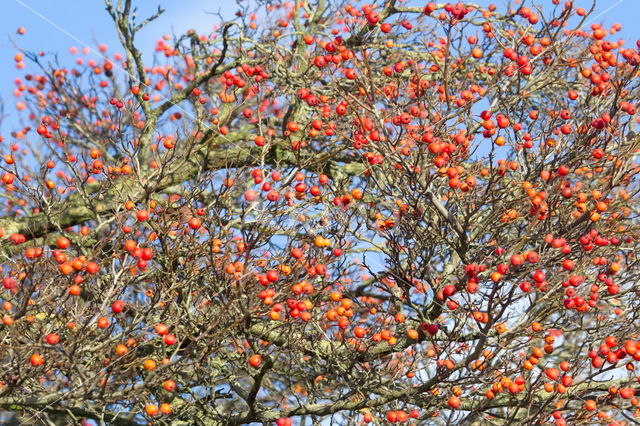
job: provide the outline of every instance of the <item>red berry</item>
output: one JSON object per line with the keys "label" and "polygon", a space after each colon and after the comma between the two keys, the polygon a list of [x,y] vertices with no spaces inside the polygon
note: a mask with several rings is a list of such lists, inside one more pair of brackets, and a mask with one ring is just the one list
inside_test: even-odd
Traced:
{"label": "red berry", "polygon": [[252,356],[251,356],[249,360],[249,364],[253,367],[255,368],[259,367],[262,362],[262,358],[260,355],[256,354]]}
{"label": "red berry", "polygon": [[149,216],[149,214],[147,210],[142,209],[137,212],[137,220],[141,222],[148,220]]}
{"label": "red berry", "polygon": [[112,312],[116,313],[120,313],[124,310],[125,304],[125,302],[121,300],[116,300],[112,305],[111,310],[112,308]]}
{"label": "red berry", "polygon": [[55,345],[59,343],[59,339],[60,340],[58,335],[54,333],[51,333],[46,336],[46,342],[51,345]]}

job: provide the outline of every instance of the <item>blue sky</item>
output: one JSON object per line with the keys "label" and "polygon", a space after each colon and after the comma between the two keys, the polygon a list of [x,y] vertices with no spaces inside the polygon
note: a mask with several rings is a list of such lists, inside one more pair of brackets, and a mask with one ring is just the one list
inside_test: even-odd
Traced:
{"label": "blue sky", "polygon": [[[28,51],[51,53],[58,53],[62,63],[71,65],[75,59],[68,51],[73,45],[80,50],[86,46],[92,47],[93,53],[76,55],[86,60],[98,58],[96,46],[100,43],[107,45],[109,56],[122,51],[118,44],[113,22],[107,13],[103,0],[1,0],[0,27],[0,93],[5,105],[5,115],[0,132],[6,139],[10,131],[15,130],[16,101],[12,93],[15,87],[14,79],[24,75],[24,71],[16,69],[13,58],[17,51],[15,44]],[[147,17],[161,6],[167,10],[162,16],[143,29],[137,37],[137,44],[148,57],[152,54],[156,41],[165,34],[181,34],[192,28],[200,32],[210,32],[219,19],[206,12],[221,12],[226,16],[234,12],[235,8],[223,7],[231,3],[224,0],[138,0],[133,3],[139,7],[138,17]],[[18,35],[17,30],[20,26],[26,29],[25,35]]]}
{"label": "blue sky", "polygon": [[[15,130],[15,100],[12,94],[14,87],[13,80],[25,73],[16,69],[13,57],[17,51],[13,43],[32,51],[58,52],[63,63],[71,64],[70,46],[81,48],[87,45],[94,49],[98,43],[106,44],[110,55],[120,51],[113,25],[102,0],[2,0],[2,12],[0,16],[0,95],[5,103],[5,119],[0,130],[0,134],[6,137],[11,130]],[[147,16],[159,5],[166,9],[162,17],[145,28],[139,35],[138,44],[143,51],[150,55],[158,38],[165,34],[180,34],[191,28],[201,32],[209,32],[217,22],[217,17],[207,13],[221,11],[226,17],[236,12],[235,3],[231,0],[139,0],[135,2],[140,8],[139,16]],[[609,25],[616,22],[623,24],[623,30],[619,35],[631,44],[640,37],[640,27],[636,26],[640,13],[640,0],[599,0],[595,15],[601,15],[595,20]],[[591,0],[576,0],[576,6],[589,7]],[[24,27],[27,33],[21,36],[16,34],[17,27]],[[97,58],[95,52],[80,56],[86,59]],[[426,3],[426,0],[411,0],[411,4]],[[537,0],[545,4],[551,6],[551,0]],[[491,1],[479,0],[477,4],[486,5]],[[500,7],[506,0],[493,0]]]}

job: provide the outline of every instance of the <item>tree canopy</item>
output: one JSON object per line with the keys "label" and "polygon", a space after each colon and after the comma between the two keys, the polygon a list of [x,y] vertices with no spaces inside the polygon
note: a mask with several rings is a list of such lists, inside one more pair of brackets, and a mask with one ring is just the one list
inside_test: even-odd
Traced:
{"label": "tree canopy", "polygon": [[16,107],[22,120],[3,140],[0,231],[2,322],[0,329],[0,404],[6,419],[25,424],[169,424],[173,425],[294,424],[636,424],[640,353],[638,269],[638,154],[639,42],[632,45],[616,38],[620,25],[600,26],[592,4],[553,0],[542,6],[521,0],[507,7],[393,0],[369,3],[337,0],[239,1],[234,19],[221,19],[212,33],[160,37],[152,57],[144,56],[135,35],[163,12],[139,17],[132,0],[105,0],[120,47],[95,46],[100,55],[67,63],[43,52],[17,51]]}

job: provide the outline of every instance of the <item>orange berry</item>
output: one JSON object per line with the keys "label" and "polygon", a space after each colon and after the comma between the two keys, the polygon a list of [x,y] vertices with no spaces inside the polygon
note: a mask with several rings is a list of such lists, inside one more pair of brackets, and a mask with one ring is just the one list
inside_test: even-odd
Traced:
{"label": "orange berry", "polygon": [[159,410],[158,406],[155,404],[147,404],[145,407],[145,411],[147,415],[152,416],[154,416],[158,414]]}

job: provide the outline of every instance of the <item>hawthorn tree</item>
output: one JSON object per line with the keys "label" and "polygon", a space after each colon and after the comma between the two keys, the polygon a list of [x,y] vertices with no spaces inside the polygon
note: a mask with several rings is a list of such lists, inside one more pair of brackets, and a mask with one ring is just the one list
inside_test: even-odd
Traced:
{"label": "hawthorn tree", "polygon": [[552,0],[543,7],[524,1],[503,9],[466,4],[405,4],[400,0],[369,4],[332,0],[239,2],[234,20],[221,21],[212,33],[160,38],[152,64],[142,55],[135,36],[157,13],[141,21],[131,0],[105,0],[123,53],[96,46],[101,55],[66,64],[42,53],[18,51],[15,97],[21,128],[4,137],[2,167],[0,378],[0,406],[9,420],[25,424],[206,424],[479,424],[626,424],[638,416],[639,311],[637,244],[639,240],[636,100],[640,97],[638,48],[614,39],[620,25],[605,28],[595,22],[594,5]]}

